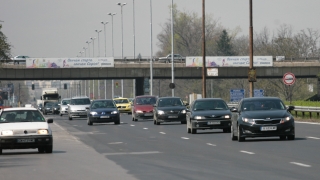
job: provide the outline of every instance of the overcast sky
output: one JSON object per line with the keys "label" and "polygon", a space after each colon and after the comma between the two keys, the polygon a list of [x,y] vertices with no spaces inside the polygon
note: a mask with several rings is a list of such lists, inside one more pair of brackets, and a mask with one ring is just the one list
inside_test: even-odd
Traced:
{"label": "overcast sky", "polygon": [[[95,51],[94,55],[99,56],[98,46],[98,33],[94,30],[103,30],[99,33],[100,49],[100,56],[105,56],[105,32],[106,34],[106,56],[112,56],[112,25],[111,17],[107,13],[116,13],[113,19],[114,57],[121,57],[121,7],[117,5],[118,2],[127,3],[123,8],[123,53],[124,57],[132,57],[134,53],[133,28],[133,9],[135,10],[135,50],[136,57],[140,52],[142,56],[150,56],[150,0],[35,0],[0,0],[0,20],[5,22],[0,22],[3,25],[2,32],[7,36],[9,43],[13,44],[12,55],[28,55],[32,57],[63,58],[80,56],[80,51],[84,51],[83,47],[88,47],[87,41],[89,41],[92,36],[97,38],[94,42]],[[274,31],[280,27],[284,23],[292,26],[295,32],[309,28],[316,30],[320,30],[320,25],[319,21],[320,15],[320,0],[253,0],[253,25],[254,31],[258,32],[264,27],[270,28],[268,30]],[[248,35],[249,31],[249,0],[206,0],[206,13],[211,14],[225,27],[229,29],[235,29],[238,25],[242,30],[243,34]],[[152,0],[153,48],[154,55],[158,50],[157,41],[157,36],[162,30],[161,25],[165,23],[170,17],[169,5],[171,5],[171,0]],[[202,10],[202,0],[173,0],[179,10],[185,11],[196,12],[201,16]],[[104,27],[100,21],[110,22],[106,25],[106,32],[103,31]],[[93,45],[91,42],[90,47],[91,57],[93,54]],[[85,54],[89,56],[88,49]],[[133,1],[136,3],[133,8]]]}

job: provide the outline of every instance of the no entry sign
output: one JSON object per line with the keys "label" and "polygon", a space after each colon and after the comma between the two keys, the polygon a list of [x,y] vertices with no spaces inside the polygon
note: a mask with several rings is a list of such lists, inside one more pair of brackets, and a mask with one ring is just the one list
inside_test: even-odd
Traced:
{"label": "no entry sign", "polygon": [[289,72],[287,73],[285,73],[283,77],[283,80],[284,84],[289,85],[293,85],[295,82],[295,77],[293,73]]}

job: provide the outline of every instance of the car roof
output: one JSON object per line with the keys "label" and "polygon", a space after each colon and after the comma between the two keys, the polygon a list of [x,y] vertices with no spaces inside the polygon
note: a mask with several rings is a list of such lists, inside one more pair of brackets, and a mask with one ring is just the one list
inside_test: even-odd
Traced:
{"label": "car roof", "polygon": [[117,98],[113,98],[116,99],[127,99],[129,98],[124,98],[121,97]]}
{"label": "car roof", "polygon": [[219,98],[200,98],[202,99],[197,99],[194,101],[204,101],[217,100],[221,100],[225,101],[223,99]]}
{"label": "car roof", "polygon": [[157,99],[182,99],[179,97],[160,97]]}
{"label": "car roof", "polygon": [[94,100],[91,102],[104,101],[113,101],[113,99],[96,99],[98,100]]}
{"label": "car roof", "polygon": [[1,110],[4,111],[12,111],[23,110],[38,111],[36,108],[26,107],[16,107],[14,108],[5,108]]}
{"label": "car roof", "polygon": [[153,97],[157,98],[157,96],[147,95],[143,95],[139,96],[134,97],[136,98],[149,97]]}
{"label": "car roof", "polygon": [[72,98],[64,98],[61,100],[70,100]]}
{"label": "car roof", "polygon": [[252,100],[268,100],[272,99],[277,100],[275,99],[280,100],[280,98],[276,97],[249,97],[247,98],[243,98],[243,101]]}
{"label": "car roof", "polygon": [[79,99],[88,98],[89,100],[89,97],[85,96],[77,96],[70,98],[73,99]]}

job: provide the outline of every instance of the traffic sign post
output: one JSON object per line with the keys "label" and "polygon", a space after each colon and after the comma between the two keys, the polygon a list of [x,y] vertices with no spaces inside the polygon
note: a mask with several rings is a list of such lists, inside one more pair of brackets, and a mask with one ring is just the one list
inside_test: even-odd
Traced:
{"label": "traffic sign post", "polygon": [[285,85],[289,85],[289,86],[294,84],[295,82],[295,75],[293,73],[289,72],[287,73],[285,73],[283,77],[283,81]]}

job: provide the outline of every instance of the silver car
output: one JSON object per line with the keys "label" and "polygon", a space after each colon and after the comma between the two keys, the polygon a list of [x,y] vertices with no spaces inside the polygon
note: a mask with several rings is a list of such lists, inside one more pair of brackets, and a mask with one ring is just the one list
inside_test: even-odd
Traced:
{"label": "silver car", "polygon": [[68,114],[69,120],[72,120],[74,118],[87,118],[87,109],[85,108],[89,108],[89,107],[91,103],[90,99],[86,96],[80,96],[78,97],[72,97],[68,106]]}
{"label": "silver car", "polygon": [[59,114],[60,116],[68,114],[68,104],[70,104],[71,98],[64,98],[60,103],[60,113]]}

